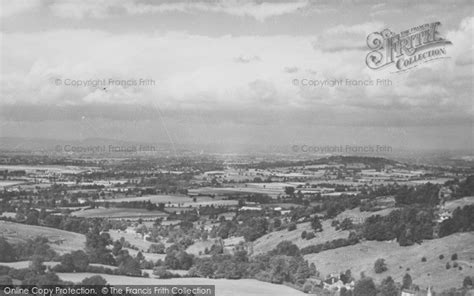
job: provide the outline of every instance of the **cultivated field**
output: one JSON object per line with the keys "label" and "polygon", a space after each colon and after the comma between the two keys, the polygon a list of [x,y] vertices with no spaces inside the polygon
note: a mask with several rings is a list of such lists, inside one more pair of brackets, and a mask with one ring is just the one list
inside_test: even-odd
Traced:
{"label": "cultivated field", "polygon": [[197,207],[211,205],[217,206],[222,205],[226,205],[230,206],[239,204],[237,200],[223,200],[219,197],[213,198],[206,196],[196,196],[196,201],[193,201],[193,198],[187,196],[179,195],[149,195],[151,196],[132,197],[118,198],[114,199],[100,200],[101,201],[107,201],[112,203],[117,202],[147,201],[149,201],[155,204],[164,203],[167,208],[172,207],[182,207],[180,208]]}
{"label": "cultivated field", "polygon": [[[151,202],[156,204],[161,203],[180,203],[192,201],[192,198],[182,195],[144,195],[146,196],[134,197],[127,197],[112,199],[100,200],[98,201],[119,202],[144,201],[151,201]],[[212,199],[209,197],[199,197],[199,200],[204,199]]]}
{"label": "cultivated field", "polygon": [[[186,250],[187,253],[192,254],[196,256],[205,255],[205,250],[207,247],[209,251],[210,250],[213,244],[218,243],[218,240],[214,239],[210,239],[206,241],[198,241],[193,244],[194,245],[189,246]],[[201,254],[198,253],[202,252],[201,253]]]}
{"label": "cultivated field", "polygon": [[30,238],[32,239],[38,236],[46,237],[50,242],[51,247],[56,251],[61,254],[85,248],[85,236],[81,234],[46,227],[38,226],[26,225],[12,222],[0,221],[0,232],[8,241],[13,243],[26,240]]}
{"label": "cultivated field", "polygon": [[141,235],[140,234],[128,233],[123,231],[110,229],[109,232],[110,235],[113,240],[118,240],[122,237],[127,241],[133,245],[146,252],[148,249],[153,243],[149,241],[143,239]]}
{"label": "cultivated field", "polygon": [[[430,284],[437,292],[453,287],[461,287],[464,276],[472,276],[474,272],[474,232],[470,233],[460,233],[439,239],[425,241],[421,244],[405,247],[400,247],[397,242],[384,242],[368,241],[355,245],[326,251],[316,254],[305,255],[305,259],[310,262],[314,262],[318,270],[324,275],[344,271],[351,268],[352,275],[358,278],[361,272],[372,277],[378,282],[390,275],[396,281],[400,282],[407,271],[411,275],[413,282],[421,287],[426,289]],[[376,275],[373,270],[374,262],[379,258],[385,259],[389,271]],[[457,262],[462,269],[455,268],[445,269],[448,261],[452,267],[451,255],[455,253],[459,254]],[[444,259],[440,260],[438,255],[444,255]],[[422,257],[426,257],[426,262],[421,261]]]}
{"label": "cultivated field", "polygon": [[5,180],[1,180],[0,183],[0,188],[7,187],[11,186],[18,185],[25,183],[25,181],[19,181]]}
{"label": "cultivated field", "polygon": [[446,209],[450,211],[452,211],[459,207],[465,207],[463,206],[474,204],[474,196],[469,196],[471,197],[465,197],[460,199],[449,201],[447,201],[444,207]]}
{"label": "cultivated field", "polygon": [[51,173],[64,174],[76,174],[90,170],[96,170],[99,168],[88,167],[66,166],[62,166],[46,165],[48,166],[41,165],[37,166],[19,165],[0,165],[0,170],[5,170],[12,171],[23,170],[29,173],[31,172],[44,171]]}
{"label": "cultivated field", "polygon": [[359,207],[349,210],[347,210],[338,215],[335,219],[341,221],[346,218],[350,218],[353,222],[354,224],[358,224],[366,222],[365,221],[368,217],[376,215],[385,216],[387,215],[394,210],[398,209],[396,208],[389,208],[378,211],[371,212],[367,211],[360,211]]}
{"label": "cultivated field", "polygon": [[162,212],[156,211],[149,211],[145,209],[120,208],[119,208],[94,208],[96,209],[82,210],[71,213],[71,215],[79,217],[90,218],[128,218],[132,219],[145,218],[164,218],[168,216],[168,215]]}
{"label": "cultivated field", "polygon": [[[216,295],[221,296],[240,296],[244,295],[249,296],[299,296],[308,295],[304,293],[283,285],[279,285],[248,279],[233,280],[221,279],[188,278],[170,279],[139,278],[122,276],[108,275],[101,275],[109,284],[116,285],[122,285],[127,284],[132,285],[215,285],[216,289]],[[65,281],[71,281],[76,283],[87,277],[95,275],[91,273],[58,273],[58,276]]]}

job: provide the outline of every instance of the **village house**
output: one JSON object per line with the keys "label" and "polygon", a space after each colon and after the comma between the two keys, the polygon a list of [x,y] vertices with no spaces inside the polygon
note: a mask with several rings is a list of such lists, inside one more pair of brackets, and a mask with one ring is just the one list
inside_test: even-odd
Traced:
{"label": "village house", "polygon": [[340,291],[343,287],[347,289],[348,290],[353,290],[355,285],[354,281],[348,282],[350,283],[345,283],[340,279],[340,275],[338,274],[331,274],[327,279],[323,281],[323,287],[325,290],[334,291]]}

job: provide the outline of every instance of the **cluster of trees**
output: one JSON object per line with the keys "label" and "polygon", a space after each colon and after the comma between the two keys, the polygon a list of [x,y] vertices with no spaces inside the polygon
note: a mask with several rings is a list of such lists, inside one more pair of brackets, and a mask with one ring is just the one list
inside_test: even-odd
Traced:
{"label": "cluster of trees", "polygon": [[381,241],[396,239],[399,243],[400,246],[406,246],[421,242],[424,239],[431,239],[433,236],[433,210],[429,208],[420,208],[412,206],[410,207],[405,207],[399,210],[395,210],[386,216],[375,215],[367,218],[363,226],[363,235],[365,239]]}
{"label": "cluster of trees", "polygon": [[350,218],[346,218],[341,221],[341,222],[338,220],[333,220],[331,224],[331,226],[335,227],[336,230],[350,230],[354,228],[354,226],[352,221]]}
{"label": "cluster of trees", "polygon": [[466,180],[460,182],[459,180],[449,181],[445,184],[449,186],[454,187],[453,185],[457,185],[457,187],[454,192],[454,196],[457,197],[473,196],[474,194],[474,175],[471,175],[466,178]]}
{"label": "cluster of trees", "polygon": [[231,236],[244,236],[246,241],[254,241],[260,237],[268,233],[270,225],[268,219],[264,217],[261,217],[261,213],[256,213],[247,211],[245,212],[241,212],[235,219],[231,221],[227,220],[221,222],[219,226],[211,231],[211,237],[219,237],[225,239]]}
{"label": "cluster of trees", "polygon": [[111,202],[94,203],[97,205],[101,205],[107,208],[111,205],[113,205],[113,207],[122,208],[147,209],[145,210],[152,211],[164,211],[165,207],[165,203],[153,203],[149,200],[145,201],[126,201],[110,203]]}
{"label": "cluster of trees", "polygon": [[27,239],[26,241],[17,243],[13,245],[8,242],[4,237],[0,237],[0,262],[12,262],[20,260],[29,260],[34,257],[44,258],[44,260],[52,260],[58,257],[57,253],[48,245],[48,239],[43,237],[38,237],[31,239]]}
{"label": "cluster of trees", "polygon": [[86,235],[86,252],[88,256],[91,263],[98,263],[108,265],[116,265],[116,262],[114,258],[111,253],[111,250],[107,247],[113,243],[109,233],[105,232],[101,232],[100,228],[94,225]]}
{"label": "cluster of trees", "polygon": [[[12,285],[14,280],[20,281],[22,285],[33,285],[38,286],[53,285],[74,286],[73,282],[67,282],[63,281],[52,271],[47,270],[41,260],[36,259],[30,264],[29,268],[17,269],[4,266],[0,266],[0,285]],[[98,275],[93,275],[95,276],[88,277],[82,280],[82,282],[75,286],[102,286],[107,285],[107,281],[102,277]]]}
{"label": "cluster of trees", "polygon": [[183,246],[179,244],[174,244],[166,249],[166,256],[164,262],[165,266],[170,269],[178,269],[189,270],[192,266],[194,262],[194,256],[190,254],[186,253]]}
{"label": "cluster of trees", "polygon": [[438,193],[441,186],[429,183],[428,183],[423,185],[415,187],[410,187],[406,185],[399,187],[395,195],[395,200],[398,205],[425,204],[423,205],[436,206],[439,202],[439,197]]}
{"label": "cluster of trees", "polygon": [[327,250],[334,249],[357,244],[359,241],[359,239],[355,232],[350,232],[350,233],[347,239],[341,238],[342,239],[337,239],[320,244],[314,245],[310,245],[301,249],[301,254],[305,255],[307,254],[318,253]]}
{"label": "cluster of trees", "polygon": [[318,275],[317,271],[314,264],[309,264],[303,258],[298,247],[289,241],[284,241],[275,246],[277,247],[268,253],[249,258],[246,251],[239,247],[233,255],[227,254],[215,254],[210,257],[204,258],[197,258],[193,266],[189,272],[191,276],[234,279],[245,278],[253,278],[264,281],[280,284],[284,282],[293,284],[302,287],[308,278]]}
{"label": "cluster of trees", "polygon": [[445,220],[440,224],[439,236],[442,237],[458,232],[465,232],[474,231],[474,205],[469,205],[462,208],[459,207],[453,211],[452,217]]}

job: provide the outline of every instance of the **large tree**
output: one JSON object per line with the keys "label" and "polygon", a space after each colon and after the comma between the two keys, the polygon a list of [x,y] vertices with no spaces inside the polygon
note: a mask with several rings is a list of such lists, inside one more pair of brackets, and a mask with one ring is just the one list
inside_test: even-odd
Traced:
{"label": "large tree", "polygon": [[380,289],[381,291],[381,296],[398,296],[399,292],[393,279],[389,276],[382,281]]}
{"label": "large tree", "polygon": [[376,287],[371,277],[367,277],[357,281],[357,282],[354,288],[354,296],[376,296],[377,292]]}
{"label": "large tree", "polygon": [[15,251],[11,245],[9,244],[7,240],[2,237],[0,237],[0,262],[9,262],[16,261],[16,255]]}

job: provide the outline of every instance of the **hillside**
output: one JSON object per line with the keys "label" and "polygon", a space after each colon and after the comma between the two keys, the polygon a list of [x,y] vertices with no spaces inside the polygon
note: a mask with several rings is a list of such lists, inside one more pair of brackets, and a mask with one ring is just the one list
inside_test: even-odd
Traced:
{"label": "hillside", "polygon": [[[293,231],[289,231],[286,229],[269,233],[261,237],[254,242],[253,247],[254,255],[255,255],[267,252],[273,249],[276,245],[282,241],[287,240],[297,245],[300,249],[309,245],[320,244],[333,240],[343,238],[348,238],[350,231],[336,230],[331,224],[332,220],[322,220],[323,231],[317,233],[315,238],[308,240],[301,238],[301,233],[305,231],[309,232],[313,231],[309,222],[297,224],[297,229]],[[372,212],[361,212],[359,208],[356,208],[351,210],[347,210],[337,216],[334,220],[342,221],[345,218],[351,218],[354,222],[354,224],[362,223],[368,217],[374,215],[380,215],[382,216],[387,215],[393,210],[393,208]]]}
{"label": "hillside", "polygon": [[[469,233],[458,233],[439,239],[426,241],[419,245],[400,247],[397,242],[385,242],[367,241],[354,245],[304,256],[310,262],[314,262],[318,270],[324,275],[344,271],[351,268],[352,275],[358,278],[361,272],[373,278],[378,282],[387,276],[391,276],[400,283],[408,268],[414,283],[425,288],[429,285],[433,286],[435,290],[439,291],[454,287],[461,287],[464,277],[474,275],[474,253],[474,232]],[[376,275],[373,270],[374,262],[379,258],[385,259],[389,271]],[[462,270],[454,268],[446,269],[446,263],[450,262],[452,267],[451,254],[458,253],[458,263]],[[440,254],[444,255],[444,259],[439,259]],[[426,262],[421,261],[422,257],[426,257]]]}
{"label": "hillside", "polygon": [[[133,285],[216,285],[216,295],[223,296],[238,296],[242,295],[251,296],[263,296],[286,295],[297,296],[308,295],[304,293],[283,285],[279,285],[248,279],[233,280],[221,279],[188,278],[170,279],[135,278],[123,276],[106,275],[101,275],[109,284],[116,285],[121,285],[132,282],[133,279]],[[91,273],[58,273],[58,276],[62,279],[67,281],[78,282],[87,277],[95,275]]]}
{"label": "hillside", "polygon": [[57,252],[61,254],[80,249],[84,249],[86,240],[84,235],[80,234],[57,229],[39,226],[28,225],[4,221],[0,221],[0,234],[8,240],[8,241],[13,243],[41,236],[48,238],[51,247]]}
{"label": "hillside", "polygon": [[330,220],[321,221],[323,227],[323,231],[317,233],[315,238],[308,240],[301,238],[301,233],[305,231],[309,232],[313,231],[309,222],[297,224],[297,229],[292,231],[285,229],[269,233],[257,239],[253,244],[253,255],[261,254],[272,250],[276,245],[282,241],[287,240],[297,245],[300,249],[310,245],[323,243],[332,240],[342,238],[347,238],[349,234],[349,231],[336,231],[335,228],[330,225]]}

